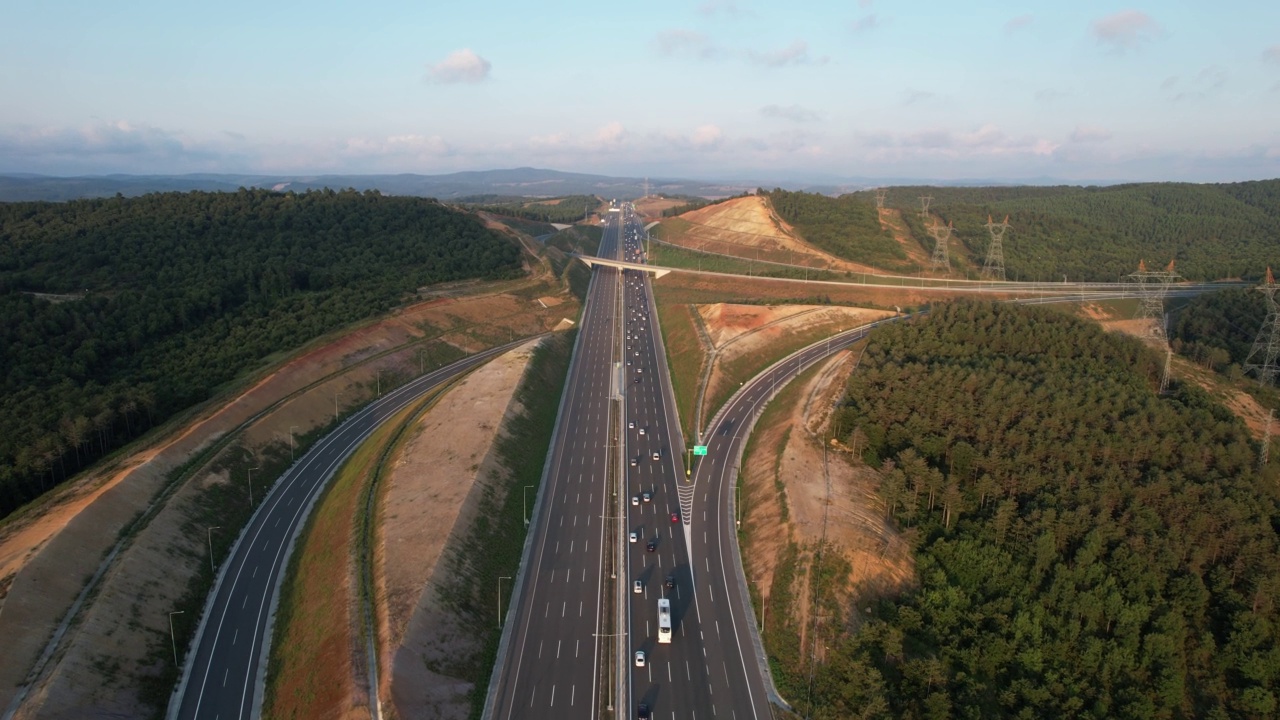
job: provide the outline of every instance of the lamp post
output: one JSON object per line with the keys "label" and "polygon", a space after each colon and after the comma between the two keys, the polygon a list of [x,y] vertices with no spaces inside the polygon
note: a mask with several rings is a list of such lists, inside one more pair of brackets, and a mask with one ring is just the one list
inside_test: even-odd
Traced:
{"label": "lamp post", "polygon": [[208,536],[211,572],[216,574],[216,569],[214,563],[214,556],[211,535],[213,530],[222,529],[218,526],[209,527],[207,532]]}
{"label": "lamp post", "polygon": [[249,502],[251,507],[253,506],[252,487],[252,471],[261,468],[256,467],[252,467],[247,469],[248,475],[248,486]]}
{"label": "lamp post", "polygon": [[173,625],[173,616],[177,614],[183,614],[184,611],[174,611],[169,613],[169,621],[171,633],[171,643],[173,652],[175,668],[178,664],[178,660],[176,652],[176,638]]}
{"label": "lamp post", "polygon": [[291,456],[291,463],[294,459],[294,430],[298,426],[294,425],[289,427],[289,433]]}
{"label": "lamp post", "polygon": [[497,627],[502,628],[501,603],[501,581],[505,579],[509,580],[513,578],[506,576],[500,576],[498,580],[497,607],[498,623]]}
{"label": "lamp post", "polygon": [[340,396],[340,391],[335,391],[334,402],[334,418],[336,423],[338,419],[338,400]]}
{"label": "lamp post", "polygon": [[528,517],[527,498],[527,491],[534,487],[531,485],[524,485],[524,513],[523,515],[524,519],[524,523],[527,527],[530,522],[530,518]]}

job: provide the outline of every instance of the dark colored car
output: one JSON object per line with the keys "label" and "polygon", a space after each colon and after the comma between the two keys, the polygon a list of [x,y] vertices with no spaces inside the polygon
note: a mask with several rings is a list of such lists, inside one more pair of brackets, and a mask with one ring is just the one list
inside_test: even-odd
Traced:
{"label": "dark colored car", "polygon": [[668,574],[665,579],[665,588],[674,588],[675,584],[675,578],[674,574]]}
{"label": "dark colored car", "polygon": [[652,539],[647,541],[646,548],[648,552],[655,552],[657,545],[657,541]]}
{"label": "dark colored car", "polygon": [[651,717],[650,708],[646,703],[640,703],[637,712],[637,718],[640,720],[647,720]]}

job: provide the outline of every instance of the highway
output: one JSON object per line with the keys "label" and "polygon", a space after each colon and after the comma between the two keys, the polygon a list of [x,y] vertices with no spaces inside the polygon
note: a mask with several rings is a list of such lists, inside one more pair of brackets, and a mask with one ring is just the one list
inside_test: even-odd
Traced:
{"label": "highway", "polygon": [[[619,362],[617,302],[620,279],[617,269],[601,269],[593,274],[544,479],[535,506],[525,557],[512,593],[503,642],[504,653],[495,669],[484,716],[503,720],[549,718],[593,718],[614,684],[597,670],[606,663],[612,644],[603,634],[613,609],[606,601],[604,561],[616,538],[606,537],[606,518],[616,512],[617,500],[606,485],[611,457],[611,427],[617,420],[615,364]],[[621,228],[620,213],[613,213],[606,227],[599,254],[616,256]],[[618,699],[606,697],[605,705]]]}
{"label": "highway", "polygon": [[216,586],[209,599],[184,664],[182,678],[170,702],[167,718],[224,720],[260,717],[263,689],[261,681],[269,647],[271,621],[278,601],[277,588],[298,534],[316,497],[341,464],[378,426],[424,394],[529,339],[525,338],[469,357],[425,375],[394,390],[347,418],[339,427],[317,443],[274,484],[222,564]]}

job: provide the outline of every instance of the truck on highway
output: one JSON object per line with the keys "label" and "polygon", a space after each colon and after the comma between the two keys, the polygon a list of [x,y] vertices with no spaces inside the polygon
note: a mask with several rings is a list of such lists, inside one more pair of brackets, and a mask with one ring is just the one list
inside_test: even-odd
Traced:
{"label": "truck on highway", "polygon": [[662,598],[658,600],[658,642],[661,644],[670,644],[672,637],[672,626],[670,602],[668,598]]}

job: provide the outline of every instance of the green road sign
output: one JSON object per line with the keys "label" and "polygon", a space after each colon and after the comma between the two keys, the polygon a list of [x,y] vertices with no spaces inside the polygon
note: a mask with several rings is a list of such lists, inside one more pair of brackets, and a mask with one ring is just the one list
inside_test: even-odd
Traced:
{"label": "green road sign", "polygon": [[693,454],[697,456],[703,456],[707,455],[707,446],[703,445],[695,445],[693,449]]}

